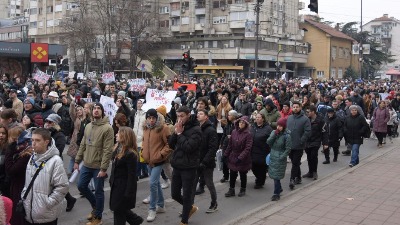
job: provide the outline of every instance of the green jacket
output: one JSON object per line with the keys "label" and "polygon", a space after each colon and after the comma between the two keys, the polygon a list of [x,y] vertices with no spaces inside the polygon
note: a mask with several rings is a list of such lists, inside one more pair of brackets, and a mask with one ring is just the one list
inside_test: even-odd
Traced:
{"label": "green jacket", "polygon": [[272,109],[269,113],[266,108],[263,108],[260,112],[260,113],[264,114],[264,115],[266,119],[273,129],[276,129],[277,125],[277,122],[281,116],[279,112],[276,108]]}
{"label": "green jacket", "polygon": [[93,121],[85,127],[84,135],[77,154],[75,160],[76,163],[79,163],[83,160],[85,166],[91,168],[96,169],[100,169],[104,171],[108,169],[113,149],[114,143],[114,132],[109,122],[109,118],[106,116],[96,121]]}
{"label": "green jacket", "polygon": [[270,146],[271,150],[270,155],[269,175],[272,179],[280,180],[284,178],[287,164],[287,157],[291,149],[291,140],[290,131],[286,130],[281,134],[276,135],[274,130],[271,134],[266,143]]}

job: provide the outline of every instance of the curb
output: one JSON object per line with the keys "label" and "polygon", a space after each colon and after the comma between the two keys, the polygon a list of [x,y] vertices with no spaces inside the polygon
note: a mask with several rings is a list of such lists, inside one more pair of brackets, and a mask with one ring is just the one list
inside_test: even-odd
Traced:
{"label": "curb", "polygon": [[[357,166],[351,168],[345,167],[329,174],[322,178],[289,192],[287,195],[281,196],[281,200],[277,202],[269,202],[246,213],[238,217],[221,225],[244,225],[251,224],[262,221],[265,218],[284,209],[285,208],[309,195],[316,190],[328,185],[334,182],[347,174],[352,173],[353,171],[363,167],[370,162],[382,157],[394,151],[397,147],[395,143],[393,143],[394,145],[386,149],[381,149],[376,152],[371,154],[363,159]],[[305,189],[308,190],[301,191]]]}

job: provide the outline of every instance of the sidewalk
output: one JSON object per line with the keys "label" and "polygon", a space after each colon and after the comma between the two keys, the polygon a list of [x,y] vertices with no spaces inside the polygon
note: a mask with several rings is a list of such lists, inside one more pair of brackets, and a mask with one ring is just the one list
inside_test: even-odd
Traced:
{"label": "sidewalk", "polygon": [[[325,178],[290,192],[284,192],[279,202],[270,202],[226,224],[233,225],[312,225],[318,225],[322,224],[331,225],[337,224],[344,225],[400,225],[400,151],[397,145],[400,141],[396,139],[394,144],[388,146],[388,147],[376,150],[377,152],[361,161],[360,164],[352,168],[348,167]],[[360,147],[361,153],[363,146]]]}

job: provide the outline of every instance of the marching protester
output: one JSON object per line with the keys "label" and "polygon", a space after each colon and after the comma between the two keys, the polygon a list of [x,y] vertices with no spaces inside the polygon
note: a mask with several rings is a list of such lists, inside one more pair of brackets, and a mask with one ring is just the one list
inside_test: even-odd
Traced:
{"label": "marching protester", "polygon": [[325,125],[324,129],[328,136],[328,148],[323,148],[323,152],[325,156],[325,160],[322,164],[330,164],[330,150],[332,147],[333,153],[333,162],[337,162],[339,152],[340,142],[343,137],[343,125],[342,121],[337,115],[334,110],[336,109],[332,108],[328,108],[327,111],[327,116],[325,119]]}
{"label": "marching protester", "polygon": [[385,144],[384,139],[386,139],[387,129],[387,124],[390,119],[389,109],[386,106],[386,101],[382,100],[378,102],[378,107],[374,110],[371,122],[373,123],[373,130],[378,140],[377,148],[381,148],[384,146],[381,144]]}

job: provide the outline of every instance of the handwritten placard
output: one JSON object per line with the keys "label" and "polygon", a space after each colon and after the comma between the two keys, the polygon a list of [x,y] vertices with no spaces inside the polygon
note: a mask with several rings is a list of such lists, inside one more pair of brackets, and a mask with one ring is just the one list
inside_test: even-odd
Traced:
{"label": "handwritten placard", "polygon": [[146,90],[146,80],[144,79],[129,79],[128,82],[130,86],[130,91],[143,92]]}
{"label": "handwritten placard", "polygon": [[114,99],[113,98],[101,95],[100,102],[103,106],[104,107],[105,115],[109,117],[110,124],[113,124],[113,120],[115,116],[118,109],[117,105],[114,103]]}
{"label": "handwritten placard", "polygon": [[46,84],[48,81],[50,77],[51,76],[47,74],[42,71],[41,71],[38,69],[37,69],[35,74],[33,75],[33,79],[37,81],[38,81],[38,83],[42,84]]}
{"label": "handwritten placard", "polygon": [[102,74],[102,78],[105,84],[108,84],[112,82],[115,82],[115,77],[114,72],[110,72],[108,73],[104,73]]}
{"label": "handwritten placard", "polygon": [[167,112],[169,112],[171,108],[171,102],[175,99],[177,91],[168,91],[153,89],[148,89],[146,95],[146,102],[143,106],[142,109],[146,111],[152,108],[156,109],[158,107],[162,105],[165,105],[167,109]]}

